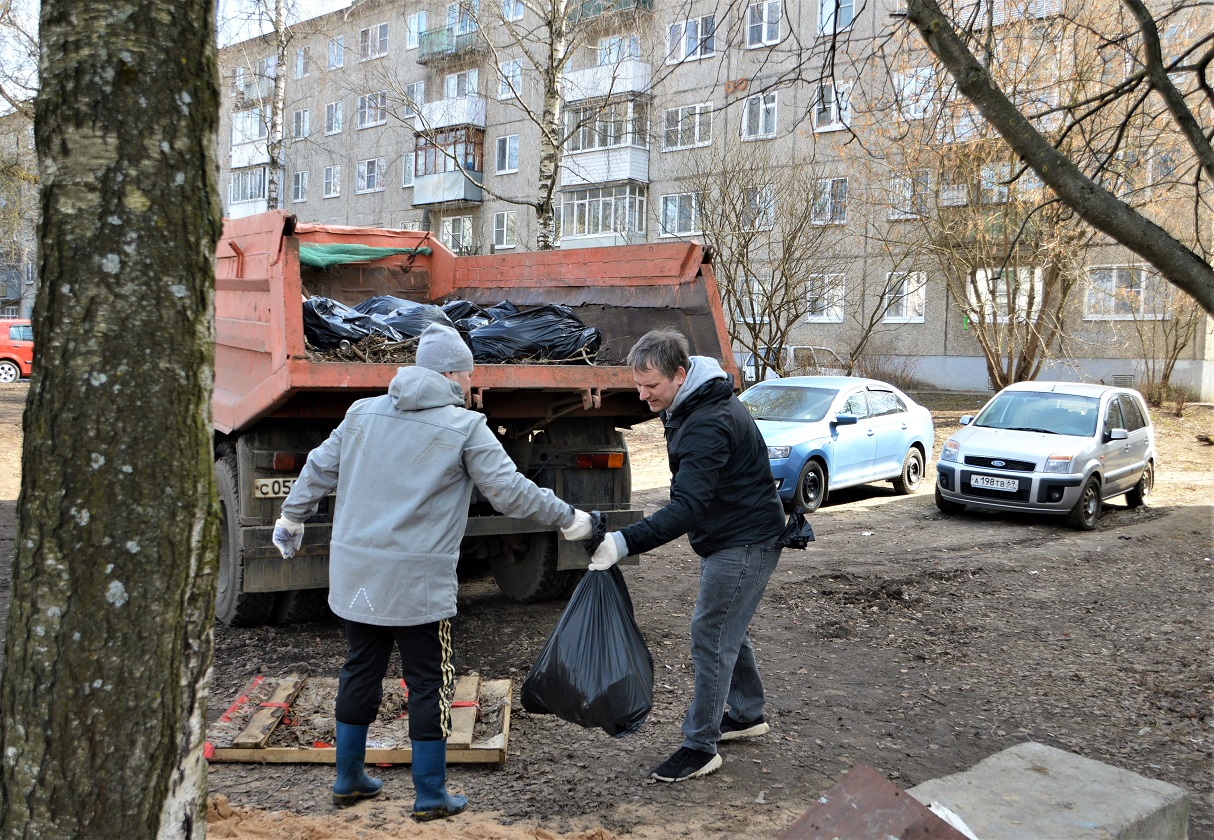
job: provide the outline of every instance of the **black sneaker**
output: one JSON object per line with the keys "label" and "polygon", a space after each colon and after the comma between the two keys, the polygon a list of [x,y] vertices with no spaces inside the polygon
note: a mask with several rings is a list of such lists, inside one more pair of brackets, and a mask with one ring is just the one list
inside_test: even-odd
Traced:
{"label": "black sneaker", "polygon": [[653,771],[651,775],[654,779],[665,782],[677,782],[696,777],[708,775],[718,769],[723,761],[719,754],[705,752],[684,747],[680,747],[669,759]]}
{"label": "black sneaker", "polygon": [[733,719],[727,712],[723,717],[720,727],[720,741],[754,738],[768,733],[771,729],[762,716],[748,722],[740,722]]}

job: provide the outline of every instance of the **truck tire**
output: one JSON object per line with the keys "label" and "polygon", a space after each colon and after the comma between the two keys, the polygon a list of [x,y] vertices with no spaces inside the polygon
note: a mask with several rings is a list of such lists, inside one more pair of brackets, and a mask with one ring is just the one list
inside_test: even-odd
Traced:
{"label": "truck tire", "polygon": [[239,537],[239,493],[235,456],[227,456],[215,463],[215,476],[218,493],[220,526],[220,538],[215,609],[217,620],[232,626],[260,626],[270,619],[277,593],[241,593],[243,574],[243,560]]}
{"label": "truck tire", "polygon": [[517,535],[514,539],[504,539],[502,552],[492,557],[490,563],[495,580],[502,593],[511,600],[522,603],[530,603],[558,598],[565,593],[570,572],[557,572],[557,534],[549,532]]}
{"label": "truck tire", "polygon": [[318,621],[328,618],[331,614],[327,603],[328,589],[317,589],[292,590],[277,593],[274,607],[270,619],[271,624],[285,624]]}

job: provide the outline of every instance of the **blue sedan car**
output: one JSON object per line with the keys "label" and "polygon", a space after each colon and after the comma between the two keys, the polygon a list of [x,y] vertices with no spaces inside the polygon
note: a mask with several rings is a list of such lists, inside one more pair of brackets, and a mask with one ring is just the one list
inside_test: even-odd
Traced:
{"label": "blue sedan car", "polygon": [[807,376],[769,380],[751,387],[739,397],[756,421],[766,442],[772,471],[781,498],[789,508],[797,504],[809,513],[817,509],[832,490],[876,481],[891,480],[897,494],[914,494],[922,482],[924,467],[934,448],[934,427],[930,412],[893,386],[877,380],[842,376]]}

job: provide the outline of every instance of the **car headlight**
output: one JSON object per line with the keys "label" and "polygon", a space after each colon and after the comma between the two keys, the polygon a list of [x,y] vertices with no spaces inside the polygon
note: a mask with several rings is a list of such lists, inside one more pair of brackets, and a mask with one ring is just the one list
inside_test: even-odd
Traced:
{"label": "car headlight", "polygon": [[1056,474],[1069,474],[1071,470],[1072,455],[1068,454],[1053,454],[1049,455],[1044,464],[1044,472]]}
{"label": "car headlight", "polygon": [[767,449],[769,460],[779,460],[788,458],[792,447],[786,446],[768,446]]}
{"label": "car headlight", "polygon": [[944,443],[941,451],[940,458],[943,461],[948,461],[953,462],[957,461],[958,456],[959,444],[954,440],[950,439]]}

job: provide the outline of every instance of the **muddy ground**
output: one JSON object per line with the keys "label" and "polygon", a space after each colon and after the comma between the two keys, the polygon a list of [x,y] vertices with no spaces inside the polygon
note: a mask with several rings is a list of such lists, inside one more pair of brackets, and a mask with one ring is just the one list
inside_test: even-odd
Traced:
{"label": "muddy ground", "polygon": [[[1031,739],[1181,786],[1191,794],[1190,839],[1214,840],[1214,448],[1197,442],[1196,434],[1214,432],[1214,406],[1190,406],[1183,419],[1155,412],[1161,459],[1153,505],[1143,510],[1110,503],[1097,530],[1082,534],[1049,517],[974,514],[944,519],[931,503],[931,472],[919,495],[899,498],[886,483],[839,493],[812,518],[818,539],[806,552],[786,552],[751,629],[769,695],[770,734],[756,741],[723,745],[724,766],[712,777],[676,785],[651,783],[647,772],[679,745],[679,725],[692,688],[687,636],[698,567],[685,539],[654,552],[625,572],[641,626],[656,663],[654,711],[638,733],[620,740],[521,710],[516,691],[562,609],[559,603],[525,606],[505,602],[484,570],[468,570],[454,627],[459,671],[516,680],[508,759],[502,767],[453,766],[448,781],[473,801],[469,814],[422,829],[407,819],[413,796],[408,767],[380,768],[386,786],[382,798],[339,813],[328,802],[331,767],[304,765],[213,764],[210,834],[217,837],[376,838],[403,834],[426,838],[777,837],[852,765],[867,763],[903,788],[966,768],[1005,748]],[[330,621],[251,629],[217,628],[210,718],[218,718],[252,676],[295,672],[332,677],[344,658],[341,627]],[[6,604],[16,492],[14,469],[24,385],[0,387],[0,612]],[[667,478],[658,430],[649,424],[629,434],[637,466],[637,500],[651,511],[663,503]],[[937,450],[973,399],[923,395],[937,419]]]}

